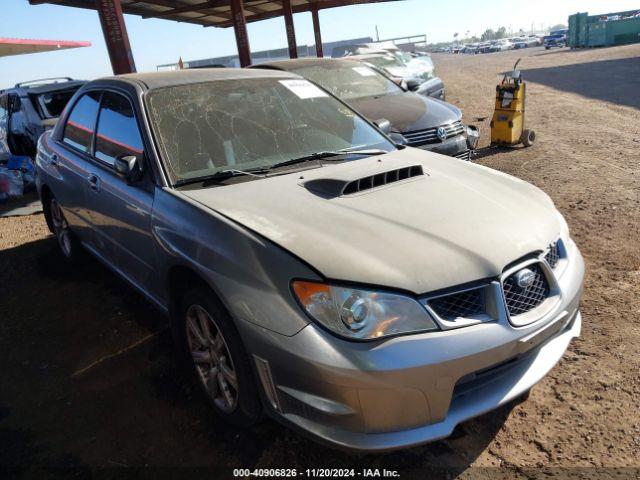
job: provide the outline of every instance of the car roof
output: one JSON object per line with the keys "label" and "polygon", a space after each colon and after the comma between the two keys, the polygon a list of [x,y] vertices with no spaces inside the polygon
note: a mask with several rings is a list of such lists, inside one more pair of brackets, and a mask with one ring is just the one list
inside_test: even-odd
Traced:
{"label": "car roof", "polygon": [[262,69],[275,69],[290,72],[303,68],[317,66],[332,66],[343,65],[347,62],[352,62],[355,60],[347,60],[352,57],[345,57],[337,59],[321,58],[312,57],[308,58],[286,60],[267,62],[252,66],[251,70]]}
{"label": "car roof", "polygon": [[87,81],[81,80],[71,80],[63,82],[56,82],[40,84],[36,84],[33,86],[27,85],[24,81],[25,85],[19,84],[15,86],[3,89],[0,89],[0,94],[10,93],[14,93],[21,95],[28,93],[37,95],[39,94],[69,89],[70,88],[79,88],[88,82]]}
{"label": "car roof", "polygon": [[254,78],[299,78],[295,74],[262,70],[257,70],[234,68],[205,68],[201,69],[190,69],[174,71],[157,72],[128,74],[101,78],[99,81],[103,81],[122,82],[141,85],[148,90],[176,86],[227,80],[238,80]]}

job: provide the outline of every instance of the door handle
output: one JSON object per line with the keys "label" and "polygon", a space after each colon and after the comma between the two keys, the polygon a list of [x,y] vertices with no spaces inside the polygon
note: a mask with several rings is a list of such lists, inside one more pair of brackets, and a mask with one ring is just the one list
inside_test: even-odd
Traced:
{"label": "door handle", "polygon": [[100,183],[100,179],[97,175],[93,174],[92,174],[87,177],[87,181],[89,185],[89,188],[95,191],[99,191]]}
{"label": "door handle", "polygon": [[59,159],[58,155],[54,153],[50,157],[49,164],[52,166],[58,166],[59,164]]}

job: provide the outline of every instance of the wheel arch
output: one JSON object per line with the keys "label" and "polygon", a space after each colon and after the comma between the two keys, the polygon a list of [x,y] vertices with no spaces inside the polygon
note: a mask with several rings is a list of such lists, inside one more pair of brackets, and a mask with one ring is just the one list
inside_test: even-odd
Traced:
{"label": "wheel arch", "polygon": [[40,197],[43,208],[44,217],[48,228],[51,233],[54,233],[53,221],[51,216],[50,205],[50,200],[53,196],[51,189],[45,184],[40,187]]}
{"label": "wheel arch", "polygon": [[168,269],[166,281],[166,286],[168,305],[170,314],[175,312],[177,307],[179,307],[181,297],[190,289],[199,287],[208,289],[214,296],[214,298],[227,313],[233,318],[223,298],[217,288],[195,269],[190,266],[183,264],[175,264]]}

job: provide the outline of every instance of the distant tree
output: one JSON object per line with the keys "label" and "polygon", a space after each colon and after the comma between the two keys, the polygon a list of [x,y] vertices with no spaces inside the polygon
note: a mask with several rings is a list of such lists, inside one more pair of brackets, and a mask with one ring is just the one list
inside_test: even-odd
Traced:
{"label": "distant tree", "polygon": [[459,35],[459,34],[457,31],[455,34],[454,32],[453,38],[454,36],[454,41],[456,41]]}
{"label": "distant tree", "polygon": [[481,40],[483,41],[487,41],[495,39],[496,34],[493,29],[487,29],[481,36]]}
{"label": "distant tree", "polygon": [[496,32],[496,39],[499,39],[507,37],[507,31],[506,27],[499,27],[499,28]]}
{"label": "distant tree", "polygon": [[566,29],[568,28],[566,25],[562,24],[556,24],[550,28],[550,31],[554,31]]}

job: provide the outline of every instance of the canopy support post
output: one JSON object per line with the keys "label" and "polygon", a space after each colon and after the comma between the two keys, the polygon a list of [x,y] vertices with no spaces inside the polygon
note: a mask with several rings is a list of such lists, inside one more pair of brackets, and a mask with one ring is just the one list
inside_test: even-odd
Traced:
{"label": "canopy support post", "polygon": [[292,9],[291,4],[291,0],[282,0],[283,12],[285,23],[287,38],[289,52],[289,56],[292,60],[298,58],[297,50],[297,46],[294,27]]}
{"label": "canopy support post", "polygon": [[323,58],[323,50],[321,34],[320,25],[319,19],[318,8],[317,4],[313,4],[311,12],[312,13],[313,27],[314,31],[315,41],[316,54],[318,58]]}
{"label": "canopy support post", "polygon": [[246,20],[244,10],[244,0],[231,0],[231,9],[233,25],[235,33],[238,53],[241,67],[247,67],[251,65],[251,57],[249,40],[246,25]]}
{"label": "canopy support post", "polygon": [[136,69],[126,27],[124,20],[122,8],[120,0],[97,0],[96,5],[113,71],[115,75],[131,73],[135,73]]}

